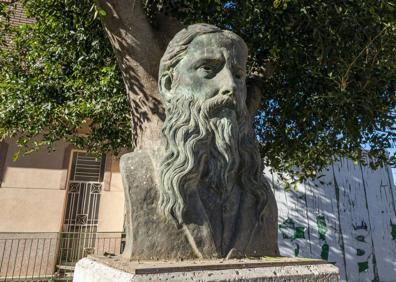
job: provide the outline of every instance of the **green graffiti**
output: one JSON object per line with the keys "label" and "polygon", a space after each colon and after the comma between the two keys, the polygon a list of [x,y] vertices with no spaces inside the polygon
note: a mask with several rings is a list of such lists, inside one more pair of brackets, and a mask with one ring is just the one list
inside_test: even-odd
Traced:
{"label": "green graffiti", "polygon": [[391,232],[392,240],[396,240],[396,224],[391,223]]}
{"label": "green graffiti", "polygon": [[356,251],[356,255],[359,256],[363,256],[365,253],[365,251],[361,249],[357,249]]}
{"label": "green graffiti", "polygon": [[323,215],[320,215],[316,217],[317,222],[319,235],[319,239],[324,240],[325,240],[325,235],[327,231],[327,227],[326,223],[325,218]]}
{"label": "green graffiti", "polygon": [[294,251],[294,255],[297,257],[299,254],[300,248],[298,244],[296,244],[296,247]]}
{"label": "green graffiti", "polygon": [[279,229],[282,235],[282,238],[285,239],[293,239],[293,231],[295,228],[295,223],[292,219],[288,218],[285,220],[280,224],[279,225]]}
{"label": "green graffiti", "polygon": [[289,239],[293,240],[298,239],[304,239],[305,237],[305,232],[306,228],[304,227],[296,227],[296,224],[293,219],[289,218],[285,219],[280,225],[279,223],[279,229],[282,235],[283,240],[284,239]]}
{"label": "green graffiti", "polygon": [[328,260],[329,254],[329,245],[326,243],[322,245],[321,256],[322,259],[324,260]]}
{"label": "green graffiti", "polygon": [[289,218],[288,218],[284,220],[279,226],[280,229],[285,228],[293,228],[294,230],[295,224],[295,223],[293,219]]}
{"label": "green graffiti", "polygon": [[368,270],[368,261],[364,261],[366,262],[362,262],[358,263],[358,266],[359,272],[363,272],[367,270]]}
{"label": "green graffiti", "polygon": [[298,239],[305,238],[305,228],[303,227],[297,227],[296,226],[294,235],[293,239]]}

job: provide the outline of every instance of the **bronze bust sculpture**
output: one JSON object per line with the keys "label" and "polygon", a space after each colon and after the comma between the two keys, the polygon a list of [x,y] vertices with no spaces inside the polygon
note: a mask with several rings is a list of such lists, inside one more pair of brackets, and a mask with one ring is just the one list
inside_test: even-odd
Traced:
{"label": "bronze bust sculpture", "polygon": [[278,255],[277,236],[277,210],[274,196],[263,175],[260,156],[256,144],[252,125],[255,109],[251,108],[246,86],[246,76],[247,46],[237,34],[206,24],[196,24],[183,29],[172,39],[160,62],[159,79],[159,88],[165,104],[166,114],[163,130],[164,147],[151,151],[139,151],[123,155],[121,165],[126,201],[126,221],[127,243],[123,256],[129,259],[177,259],[255,257]]}

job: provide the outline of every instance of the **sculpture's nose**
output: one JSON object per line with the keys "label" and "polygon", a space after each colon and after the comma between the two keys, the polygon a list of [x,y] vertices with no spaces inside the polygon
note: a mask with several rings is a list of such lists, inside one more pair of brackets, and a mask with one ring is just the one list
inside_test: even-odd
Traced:
{"label": "sculpture's nose", "polygon": [[230,69],[226,67],[222,70],[220,79],[221,87],[220,94],[229,96],[233,96],[235,94],[236,90],[236,84],[235,79]]}

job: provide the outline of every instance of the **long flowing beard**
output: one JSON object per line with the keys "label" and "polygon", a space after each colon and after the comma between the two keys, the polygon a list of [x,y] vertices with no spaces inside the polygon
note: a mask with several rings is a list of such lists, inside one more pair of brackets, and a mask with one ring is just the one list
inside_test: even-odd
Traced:
{"label": "long flowing beard", "polygon": [[162,132],[166,141],[165,153],[160,164],[159,211],[166,219],[175,220],[179,224],[183,224],[183,213],[185,209],[187,197],[190,192],[204,183],[210,189],[214,189],[220,197],[231,189],[236,183],[240,184],[241,188],[256,196],[259,208],[263,213],[267,197],[267,187],[263,181],[259,154],[255,145],[247,117],[246,112],[239,112],[234,110],[230,101],[220,95],[201,103],[193,98],[182,95],[175,95],[174,99],[167,109],[167,115]]}
{"label": "long flowing beard", "polygon": [[209,121],[210,131],[212,137],[208,147],[209,148],[208,167],[209,173],[207,181],[210,189],[214,189],[219,196],[223,196],[234,187],[236,180],[236,173],[238,169],[240,157],[239,156],[238,127],[235,113],[228,111],[227,117],[213,118]]}
{"label": "long flowing beard", "polygon": [[161,161],[160,166],[159,205],[158,204],[159,211],[166,219],[175,219],[180,225],[183,221],[182,216],[185,205],[185,200],[188,193],[187,189],[191,189],[198,184],[198,180],[200,176],[200,168],[204,166],[205,152],[201,148],[207,138],[207,128],[203,124],[203,111],[201,111],[201,104],[193,99],[177,95],[169,105],[166,118],[162,132],[165,138],[165,154]]}

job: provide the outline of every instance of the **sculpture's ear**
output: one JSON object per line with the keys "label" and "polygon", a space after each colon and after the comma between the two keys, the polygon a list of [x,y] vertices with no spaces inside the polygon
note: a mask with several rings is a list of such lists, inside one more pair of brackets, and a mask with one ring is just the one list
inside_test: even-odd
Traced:
{"label": "sculpture's ear", "polygon": [[162,93],[163,96],[164,94],[165,99],[169,99],[171,95],[172,83],[173,78],[170,72],[164,72],[159,79],[159,83],[160,93]]}
{"label": "sculpture's ear", "polygon": [[249,112],[252,117],[255,116],[260,105],[263,93],[262,90],[262,86],[263,81],[259,78],[255,77],[251,78],[248,78],[246,82],[247,86],[247,97],[246,101],[247,107]]}

